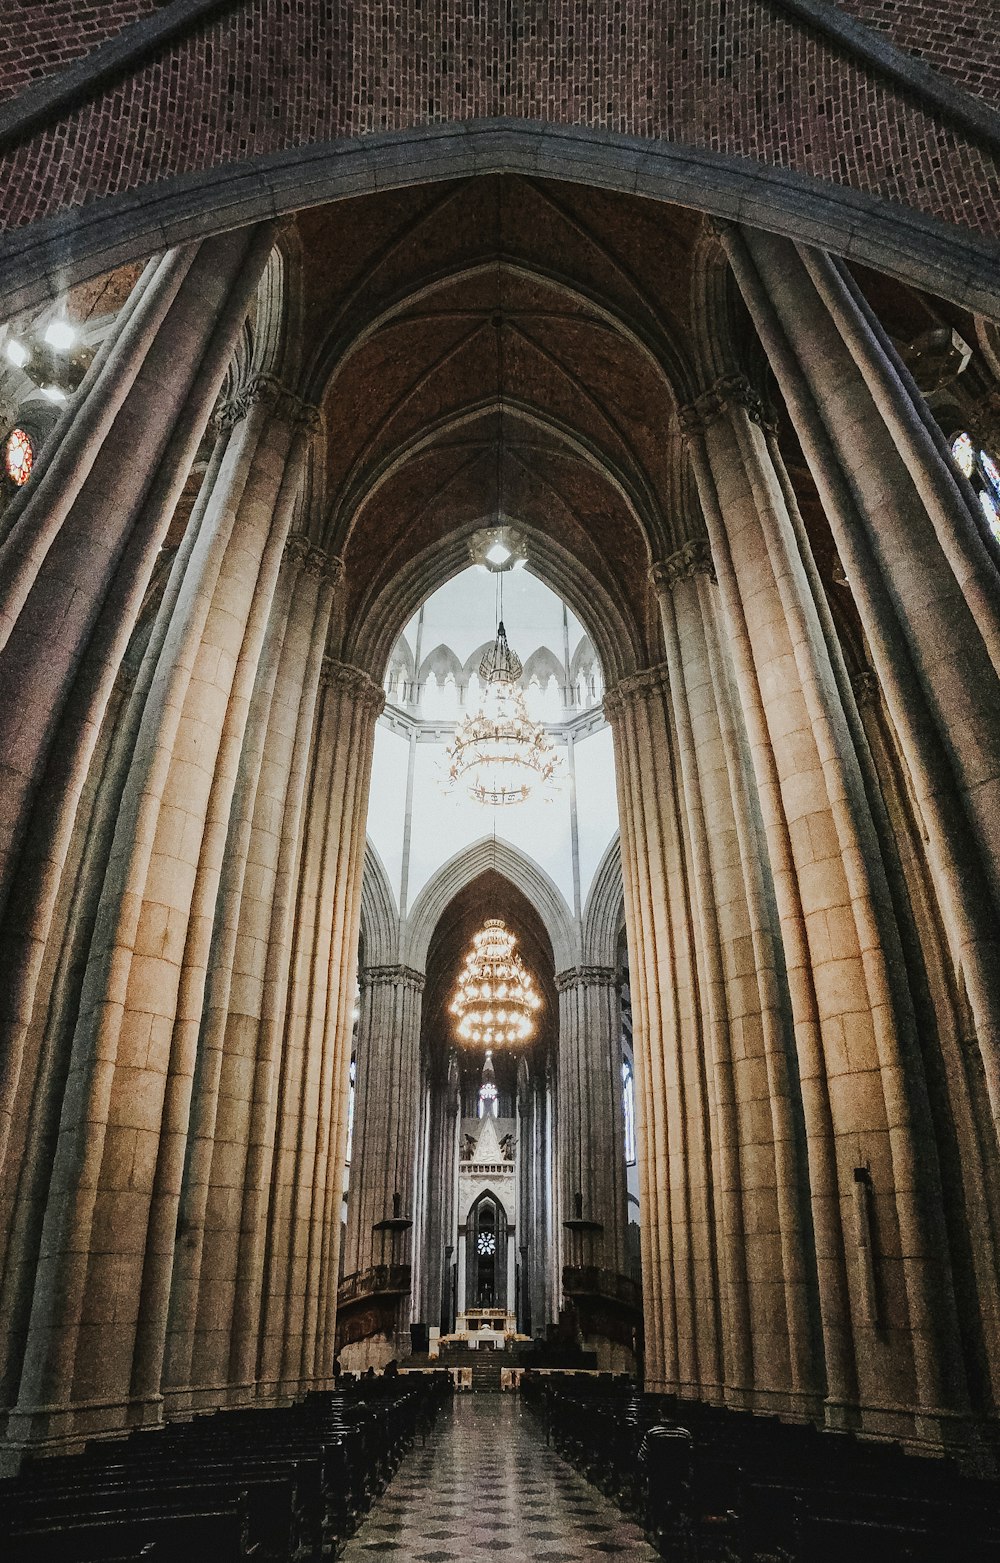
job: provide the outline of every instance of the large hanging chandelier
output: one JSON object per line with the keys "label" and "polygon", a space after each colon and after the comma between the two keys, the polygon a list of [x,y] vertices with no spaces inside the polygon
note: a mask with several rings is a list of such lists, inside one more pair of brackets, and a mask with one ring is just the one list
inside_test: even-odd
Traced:
{"label": "large hanging chandelier", "polygon": [[474,937],[449,1007],[450,1013],[457,1018],[457,1036],[461,1042],[487,1048],[519,1046],[531,1041],[535,1028],[535,1015],[542,1005],[531,975],[524,967],[515,949],[516,940],[501,918],[490,918]]}
{"label": "large hanging chandelier", "polygon": [[472,798],[485,805],[502,806],[524,802],[535,788],[550,783],[558,766],[558,756],[544,727],[530,719],[519,683],[523,666],[509,645],[502,620],[498,624],[495,642],[480,663],[479,673],[483,688],[479,710],[463,718],[447,751],[450,784],[464,786]]}

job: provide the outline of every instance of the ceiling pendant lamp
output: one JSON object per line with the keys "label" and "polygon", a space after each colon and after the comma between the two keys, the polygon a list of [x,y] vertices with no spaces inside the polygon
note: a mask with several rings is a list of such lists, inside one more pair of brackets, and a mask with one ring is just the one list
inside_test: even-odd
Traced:
{"label": "ceiling pendant lamp", "polygon": [[544,728],[530,719],[519,683],[523,665],[509,646],[502,620],[498,624],[495,642],[480,663],[479,673],[483,688],[479,710],[463,718],[447,751],[449,783],[463,786],[474,800],[487,806],[500,807],[523,802],[538,787],[550,783],[558,765],[556,750]]}
{"label": "ceiling pendant lamp", "polygon": [[490,918],[476,934],[458,979],[448,1010],[457,1020],[456,1033],[460,1043],[491,1049],[526,1045],[533,1037],[541,999],[535,990],[532,976],[524,967],[515,949],[516,940],[501,918]]}

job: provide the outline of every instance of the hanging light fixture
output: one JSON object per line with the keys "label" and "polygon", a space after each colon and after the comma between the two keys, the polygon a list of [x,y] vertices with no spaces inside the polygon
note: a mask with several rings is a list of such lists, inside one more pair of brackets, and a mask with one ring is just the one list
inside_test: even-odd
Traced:
{"label": "hanging light fixture", "polygon": [[531,974],[525,969],[516,950],[516,940],[501,918],[489,918],[475,935],[448,1009],[458,1022],[456,1029],[459,1042],[487,1048],[521,1046],[530,1041],[535,1031],[535,1016],[542,1005]]}
{"label": "hanging light fixture", "polygon": [[545,729],[530,719],[519,683],[523,665],[509,646],[503,624],[500,620],[495,641],[480,663],[479,675],[484,687],[479,709],[463,718],[447,751],[450,784],[464,786],[471,797],[481,804],[495,807],[521,803],[539,786],[550,783],[560,760]]}

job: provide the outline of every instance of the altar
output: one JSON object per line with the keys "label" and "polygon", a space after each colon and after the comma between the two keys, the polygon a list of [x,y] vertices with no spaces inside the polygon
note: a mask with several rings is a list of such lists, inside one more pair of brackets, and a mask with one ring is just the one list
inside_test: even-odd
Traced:
{"label": "altar", "polygon": [[450,1343],[466,1345],[470,1350],[486,1349],[504,1350],[509,1340],[518,1339],[515,1314],[502,1309],[490,1308],[472,1308],[458,1313],[454,1333],[441,1339]]}

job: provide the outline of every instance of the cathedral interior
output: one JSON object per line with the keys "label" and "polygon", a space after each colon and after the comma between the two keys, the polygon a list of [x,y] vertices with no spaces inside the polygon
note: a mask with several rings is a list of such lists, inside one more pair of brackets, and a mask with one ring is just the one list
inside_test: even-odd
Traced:
{"label": "cathedral interior", "polygon": [[599,4],[308,5],[307,0],[43,0],[0,48],[0,1494],[3,1555],[26,1562],[231,1557],[578,1560],[598,1552],[687,1563],[1000,1561],[1000,132],[994,73],[1000,15],[967,0],[935,32],[916,0],[774,0]]}

